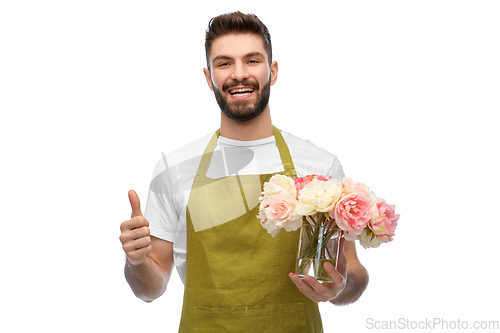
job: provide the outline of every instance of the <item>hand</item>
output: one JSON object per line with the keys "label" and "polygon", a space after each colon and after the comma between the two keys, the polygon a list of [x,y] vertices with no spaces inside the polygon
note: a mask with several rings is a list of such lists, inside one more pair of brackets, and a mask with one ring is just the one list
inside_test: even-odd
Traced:
{"label": "hand", "polygon": [[321,283],[312,277],[308,275],[301,279],[298,275],[291,273],[289,275],[292,280],[303,294],[316,303],[333,300],[346,286],[347,268],[347,263],[343,248],[344,238],[341,237],[337,271],[332,264],[328,262],[324,263],[323,267],[333,280],[333,283]]}
{"label": "hand", "polygon": [[132,209],[131,219],[123,222],[120,227],[121,231],[120,240],[128,260],[131,265],[138,265],[143,263],[147,256],[152,251],[149,225],[148,221],[143,216],[141,211],[139,198],[135,191],[131,190],[128,193],[130,202]]}

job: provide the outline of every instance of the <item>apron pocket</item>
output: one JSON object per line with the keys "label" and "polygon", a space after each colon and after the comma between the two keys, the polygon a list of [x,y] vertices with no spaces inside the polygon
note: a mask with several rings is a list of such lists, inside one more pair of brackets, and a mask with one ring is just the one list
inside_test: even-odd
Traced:
{"label": "apron pocket", "polygon": [[248,333],[252,332],[265,333],[302,333],[306,332],[304,303],[291,303],[287,304],[282,304],[252,307],[221,308],[193,307],[193,332],[213,333],[240,332]]}

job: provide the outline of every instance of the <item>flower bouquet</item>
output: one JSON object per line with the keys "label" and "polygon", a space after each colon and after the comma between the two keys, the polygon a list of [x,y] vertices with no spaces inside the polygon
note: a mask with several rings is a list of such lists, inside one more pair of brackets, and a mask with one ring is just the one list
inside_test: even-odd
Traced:
{"label": "flower bouquet", "polygon": [[323,263],[329,261],[336,267],[339,250],[340,239],[353,240],[358,240],[364,248],[378,247],[382,243],[392,241],[399,216],[395,211],[395,206],[378,197],[365,184],[355,182],[351,179],[346,177],[341,181],[319,175],[309,175],[305,177],[293,178],[278,174],[273,176],[264,186],[260,200],[259,218],[263,227],[275,238],[282,227],[287,231],[294,231],[301,227],[301,231],[296,273],[300,276],[310,275],[322,282],[333,282],[323,267]]}

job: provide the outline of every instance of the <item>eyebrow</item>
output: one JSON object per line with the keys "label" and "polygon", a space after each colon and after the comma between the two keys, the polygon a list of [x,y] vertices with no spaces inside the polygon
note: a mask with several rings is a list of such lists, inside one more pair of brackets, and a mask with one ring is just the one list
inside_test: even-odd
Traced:
{"label": "eyebrow", "polygon": [[228,60],[232,59],[231,57],[222,55],[220,55],[215,57],[214,56],[213,62],[217,61],[218,60]]}
{"label": "eyebrow", "polygon": [[[255,51],[256,52],[251,52],[245,55],[244,58],[248,58],[258,56],[265,58],[263,54],[261,52]],[[213,62],[217,61],[218,60],[231,60],[234,58],[224,55],[219,55],[215,57],[214,56]]]}
{"label": "eyebrow", "polygon": [[257,52],[252,52],[245,55],[245,58],[253,57],[255,56],[259,56],[263,58],[264,58],[264,55],[260,52],[259,52],[255,51]]}

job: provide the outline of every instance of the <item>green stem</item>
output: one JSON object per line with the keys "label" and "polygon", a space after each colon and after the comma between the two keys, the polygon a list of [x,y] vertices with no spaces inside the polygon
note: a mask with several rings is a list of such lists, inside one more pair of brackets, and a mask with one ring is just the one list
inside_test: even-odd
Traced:
{"label": "green stem", "polygon": [[[298,268],[301,273],[309,263],[309,259],[315,259],[319,255],[318,259],[322,259],[326,260],[335,258],[327,247],[327,245],[330,240],[340,229],[334,224],[335,220],[323,213],[319,213],[315,216],[308,216],[304,217],[303,230],[307,235],[302,235],[302,242],[306,241],[308,243],[307,247],[303,250],[299,259],[303,259]],[[323,237],[322,242],[319,244],[320,225],[324,225]],[[316,271],[319,269],[316,266]],[[318,250],[318,244],[320,247]],[[307,239],[303,238],[307,237]]]}

